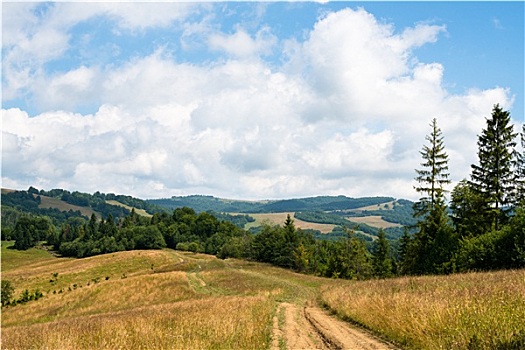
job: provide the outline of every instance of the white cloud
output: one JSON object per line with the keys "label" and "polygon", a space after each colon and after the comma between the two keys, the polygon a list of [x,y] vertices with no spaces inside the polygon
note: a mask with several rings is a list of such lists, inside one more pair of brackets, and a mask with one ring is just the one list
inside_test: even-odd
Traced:
{"label": "white cloud", "polygon": [[[430,129],[428,124],[435,116],[443,131],[454,181],[467,176],[476,156],[476,139],[495,102],[507,109],[512,102],[507,89],[472,90],[460,95],[451,94],[443,86],[444,66],[437,62],[419,62],[412,52],[414,48],[435,42],[444,27],[418,24],[397,34],[393,25],[382,23],[366,11],[345,9],[320,18],[303,43],[297,39],[278,42],[269,29],[264,28],[251,35],[239,27],[233,34],[213,33],[213,26],[194,28],[190,35],[207,35],[212,49],[226,52],[231,58],[199,65],[178,62],[162,48],[144,57],[137,56],[120,65],[103,67],[80,66],[59,74],[40,73],[38,66],[11,63],[7,84],[12,93],[35,82],[33,97],[53,110],[33,117],[18,109],[2,110],[3,134],[2,165],[4,186],[23,187],[29,186],[60,187],[90,192],[96,191],[124,193],[147,198],[196,193],[241,198],[269,198],[332,194],[357,196],[386,195],[414,199],[413,178],[420,162],[419,152]],[[154,17],[142,16],[136,7],[124,8],[127,15],[116,14],[117,5],[100,5],[94,13],[105,11],[122,19],[116,20],[121,31],[131,27],[140,30],[155,25]],[[263,57],[277,47],[285,47],[288,60],[283,66],[266,63]],[[61,30],[46,38],[59,54],[68,44],[67,30]],[[83,115],[66,111],[85,101],[93,101],[101,105],[96,113]],[[158,19],[158,25],[167,26],[182,14],[178,12]],[[63,3],[53,11],[72,9]],[[23,77],[19,86],[9,79]],[[54,56],[42,52],[42,61]],[[23,29],[12,30],[18,37]],[[29,48],[19,57],[28,57]]]}
{"label": "white cloud", "polygon": [[211,34],[208,40],[211,49],[223,51],[235,57],[241,58],[254,57],[271,53],[272,47],[276,44],[277,40],[275,36],[271,34],[271,30],[267,27],[257,31],[255,38],[252,38],[244,29],[238,29],[235,33],[228,35],[221,33]]}

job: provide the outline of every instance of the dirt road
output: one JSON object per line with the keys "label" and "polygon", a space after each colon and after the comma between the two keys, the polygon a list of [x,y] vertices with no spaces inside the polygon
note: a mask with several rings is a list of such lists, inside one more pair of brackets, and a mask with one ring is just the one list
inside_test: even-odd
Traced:
{"label": "dirt road", "polygon": [[271,350],[294,349],[292,350],[307,349],[337,349],[360,350],[376,350],[399,349],[394,346],[386,343],[361,330],[354,328],[349,324],[339,320],[331,316],[324,310],[318,307],[312,307],[308,306],[304,307],[289,303],[281,303],[273,320],[273,337]]}

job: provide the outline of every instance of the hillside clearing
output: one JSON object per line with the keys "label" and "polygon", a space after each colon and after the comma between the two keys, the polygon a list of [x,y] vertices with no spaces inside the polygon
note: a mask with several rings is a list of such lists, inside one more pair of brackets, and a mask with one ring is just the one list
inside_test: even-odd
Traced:
{"label": "hillside clearing", "polygon": [[68,210],[76,211],[80,211],[83,216],[90,217],[94,212],[100,218],[100,214],[95,212],[91,208],[87,207],[78,206],[67,203],[59,199],[46,196],[40,195],[41,201],[38,208],[55,208],[61,211],[70,211]]}
{"label": "hillside clearing", "polygon": [[373,227],[380,228],[384,229],[392,227],[402,227],[402,225],[401,224],[391,223],[387,221],[383,220],[381,216],[367,216],[363,217],[346,217],[346,219],[353,222],[366,224]]}
{"label": "hillside clearing", "polygon": [[252,214],[245,214],[254,218],[256,222],[253,222],[246,224],[245,229],[248,229],[252,227],[256,227],[260,226],[264,224],[275,225],[282,225],[286,220],[289,214],[294,221],[295,228],[317,230],[323,233],[330,233],[338,225],[328,224],[315,223],[303,221],[295,218],[295,212],[284,212],[282,213],[274,213]]}
{"label": "hillside clearing", "polygon": [[106,203],[111,205],[118,206],[128,209],[130,212],[133,208],[135,210],[136,214],[146,217],[150,217],[154,216],[148,213],[143,209],[141,209],[135,208],[119,202],[115,200],[106,200]]}

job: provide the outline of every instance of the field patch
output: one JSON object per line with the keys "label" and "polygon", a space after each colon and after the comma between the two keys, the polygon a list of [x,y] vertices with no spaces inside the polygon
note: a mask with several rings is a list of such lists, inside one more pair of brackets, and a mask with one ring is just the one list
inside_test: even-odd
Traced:
{"label": "field patch", "polygon": [[66,211],[66,212],[70,210],[75,211],[80,211],[83,216],[90,217],[94,213],[100,217],[100,214],[97,213],[90,208],[89,207],[85,207],[73,205],[59,199],[46,196],[40,195],[41,201],[39,208],[55,208],[61,211]]}
{"label": "field patch", "polygon": [[380,228],[384,229],[394,227],[402,227],[402,225],[400,224],[388,222],[384,220],[383,220],[381,216],[366,216],[364,217],[346,217],[346,219],[351,221],[353,222],[366,224],[373,227]]}
{"label": "field patch", "polygon": [[330,233],[338,225],[330,224],[325,224],[308,222],[300,220],[295,218],[294,212],[286,212],[282,213],[273,213],[251,214],[245,214],[254,218],[256,222],[248,223],[245,227],[246,230],[252,227],[256,227],[260,226],[264,224],[272,225],[278,225],[282,226],[286,220],[289,214],[294,221],[295,228],[318,230],[322,233]]}
{"label": "field patch", "polygon": [[350,211],[358,212],[363,211],[385,210],[392,210],[394,206],[395,201],[392,201],[388,202],[375,205],[372,205],[364,207],[357,208],[349,210]]}
{"label": "field patch", "polygon": [[140,209],[129,206],[119,202],[115,200],[106,200],[106,203],[111,205],[118,206],[128,209],[130,212],[133,208],[135,210],[136,214],[147,217],[152,217],[152,215],[148,213],[143,209]]}

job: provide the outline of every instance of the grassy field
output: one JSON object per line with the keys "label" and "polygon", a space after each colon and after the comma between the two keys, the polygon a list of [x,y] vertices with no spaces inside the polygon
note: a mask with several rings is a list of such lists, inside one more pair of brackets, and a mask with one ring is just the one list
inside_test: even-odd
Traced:
{"label": "grassy field", "polygon": [[525,349],[525,270],[494,272],[461,274],[446,276],[407,277],[388,280],[378,280],[355,283],[341,280],[338,285],[322,288],[322,302],[343,318],[365,326],[410,349]]}
{"label": "grassy field", "polygon": [[293,218],[295,226],[302,229],[309,229],[318,230],[322,233],[330,233],[336,225],[330,224],[325,224],[308,222],[300,220],[295,218],[293,212],[285,212],[281,213],[273,213],[251,214],[247,214],[255,219],[255,221],[247,224],[244,229],[247,229],[260,226],[264,224],[275,225],[283,225],[287,218],[287,215],[289,215]]}
{"label": "grassy field", "polygon": [[387,229],[385,228],[396,227],[402,227],[402,225],[401,224],[391,223],[384,220],[383,220],[381,216],[366,216],[364,217],[347,217],[347,219],[353,222],[359,223],[363,223],[373,227]]}
{"label": "grassy field", "polygon": [[325,279],[298,274],[263,264],[230,259],[222,260],[207,255],[167,250],[122,252],[80,259],[57,258],[38,248],[22,252],[6,248],[13,243],[2,242],[2,278],[11,281],[16,288],[15,297],[25,289],[43,291],[44,297],[38,300],[2,309],[2,349],[269,349],[271,344],[272,320],[280,303],[287,302],[299,305],[319,300],[343,318],[360,324],[410,349],[491,349],[496,348],[519,349],[525,340],[525,270],[466,274],[436,277],[417,277],[357,282]]}
{"label": "grassy field", "polygon": [[221,260],[205,255],[178,252],[170,250],[123,252],[81,259],[68,259],[56,258],[43,251],[32,249],[26,253],[33,256],[31,262],[16,267],[19,258],[14,250],[4,248],[2,256],[2,277],[15,284],[17,297],[24,289],[44,291],[44,298],[15,306],[2,309],[2,349],[152,349],[267,349],[271,340],[272,319],[278,303],[284,300],[303,301],[315,298],[315,293],[323,279],[299,275],[269,266],[234,260]]}
{"label": "grassy field", "polygon": [[100,214],[96,213],[91,208],[78,206],[67,203],[59,199],[41,195],[41,202],[38,208],[56,208],[62,211],[67,211],[71,210],[76,211],[80,211],[82,215],[89,217],[94,213],[100,217]]}
{"label": "grassy field", "polygon": [[126,205],[115,200],[106,200],[106,203],[111,205],[123,207],[131,211],[133,209],[135,209],[135,212],[139,215],[147,217],[152,217],[152,215],[148,213],[143,209],[134,208],[130,206]]}

